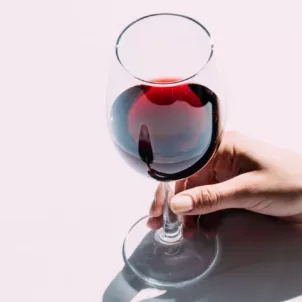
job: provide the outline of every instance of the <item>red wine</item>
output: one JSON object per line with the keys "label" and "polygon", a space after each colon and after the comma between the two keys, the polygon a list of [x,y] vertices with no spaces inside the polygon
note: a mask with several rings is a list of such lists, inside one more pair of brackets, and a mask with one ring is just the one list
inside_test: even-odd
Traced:
{"label": "red wine", "polygon": [[110,125],[115,145],[127,162],[135,169],[160,181],[176,180],[190,176],[203,167],[212,156],[217,146],[220,129],[219,124],[219,101],[217,95],[206,87],[193,83],[174,86],[158,86],[140,85],[132,87],[120,94],[113,104],[111,110]]}

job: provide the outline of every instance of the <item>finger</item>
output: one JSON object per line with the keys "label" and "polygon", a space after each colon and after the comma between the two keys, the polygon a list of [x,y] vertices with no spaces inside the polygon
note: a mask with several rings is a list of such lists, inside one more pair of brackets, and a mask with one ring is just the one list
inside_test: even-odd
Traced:
{"label": "finger", "polygon": [[161,216],[163,212],[164,200],[164,192],[163,185],[161,184],[159,184],[157,188],[155,193],[154,200],[152,203],[149,213],[150,217],[157,217]]}
{"label": "finger", "polygon": [[[151,205],[149,213],[150,217],[158,217],[162,215],[163,214],[164,200],[164,189],[162,184],[159,184],[156,189],[154,199]],[[180,180],[175,183],[175,192],[178,193],[184,190],[185,188],[185,180]],[[169,193],[172,193],[172,189],[171,192]]]}
{"label": "finger", "polygon": [[158,217],[149,217],[147,222],[147,226],[151,228],[152,229],[160,229],[162,227],[163,221],[163,217],[162,215]]}
{"label": "finger", "polygon": [[[185,190],[187,190],[199,185],[205,185],[210,183],[211,182],[210,177],[211,171],[208,169],[201,175],[199,171],[197,176],[197,174],[190,177],[186,179],[180,181],[176,183],[175,193],[177,194]],[[193,237],[196,234],[198,221],[198,216],[193,216],[182,215],[178,216],[180,217],[183,227],[183,236],[188,239]]]}
{"label": "finger", "polygon": [[197,230],[197,224],[198,216],[183,216],[182,218],[183,232],[183,236],[188,239],[193,237],[195,234]]}
{"label": "finger", "polygon": [[187,179],[181,179],[183,180],[176,181],[175,186],[175,194],[177,194],[185,190],[186,189],[186,185],[185,187]]}
{"label": "finger", "polygon": [[221,183],[210,185],[196,187],[189,190],[186,190],[174,196],[170,201],[170,206],[173,211],[178,214],[181,213],[184,215],[197,215],[210,213],[224,209],[233,208],[243,208],[246,204],[247,199],[256,198],[257,190],[262,186],[263,178],[260,172],[250,172],[236,177]]}

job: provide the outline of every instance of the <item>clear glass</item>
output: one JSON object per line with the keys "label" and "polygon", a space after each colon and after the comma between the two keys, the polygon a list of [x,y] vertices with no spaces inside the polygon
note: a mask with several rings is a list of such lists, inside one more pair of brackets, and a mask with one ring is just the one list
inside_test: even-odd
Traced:
{"label": "clear glass", "polygon": [[174,182],[189,177],[204,167],[214,154],[220,142],[226,109],[220,77],[220,72],[215,59],[213,42],[209,31],[201,24],[195,20],[183,15],[163,13],[143,17],[129,24],[118,37],[116,45],[116,55],[112,65],[109,81],[107,101],[107,116],[108,126],[114,145],[128,164],[141,174],[163,182],[163,227],[155,232],[147,227],[147,217],[140,219],[130,230],[123,244],[123,256],[126,263],[136,274],[150,284],[158,286],[181,286],[196,281],[207,273],[214,264],[218,254],[218,238],[207,238],[200,228],[191,239],[183,239],[180,219],[169,209],[169,199],[174,195]]}

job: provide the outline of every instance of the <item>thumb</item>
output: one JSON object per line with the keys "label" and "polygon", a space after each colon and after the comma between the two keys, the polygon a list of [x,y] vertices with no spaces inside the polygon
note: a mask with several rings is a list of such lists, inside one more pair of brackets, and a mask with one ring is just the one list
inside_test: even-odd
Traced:
{"label": "thumb", "polygon": [[178,214],[195,215],[205,214],[229,208],[244,208],[247,203],[246,201],[256,197],[256,188],[259,188],[261,182],[259,172],[248,172],[250,173],[243,174],[221,183],[196,187],[182,192],[174,196],[170,201],[170,207],[172,211]]}

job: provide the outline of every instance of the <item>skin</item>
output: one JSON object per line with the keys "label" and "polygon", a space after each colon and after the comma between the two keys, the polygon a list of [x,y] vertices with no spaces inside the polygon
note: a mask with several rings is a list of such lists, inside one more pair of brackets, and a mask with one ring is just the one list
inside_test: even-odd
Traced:
{"label": "skin", "polygon": [[[183,224],[184,237],[189,237],[193,235],[196,228],[198,217],[206,232],[210,235],[214,235],[220,217],[227,209],[243,209],[257,213],[276,217],[283,220],[302,225],[302,155],[289,150],[278,148],[256,140],[248,138],[238,132],[225,132],[217,152],[207,165],[197,173],[188,178],[175,182],[175,195],[170,198],[170,207],[174,213],[178,214]],[[148,224],[151,228],[156,229],[160,228],[162,223],[163,203],[163,189],[160,184],[155,193],[155,197],[151,206]]]}

